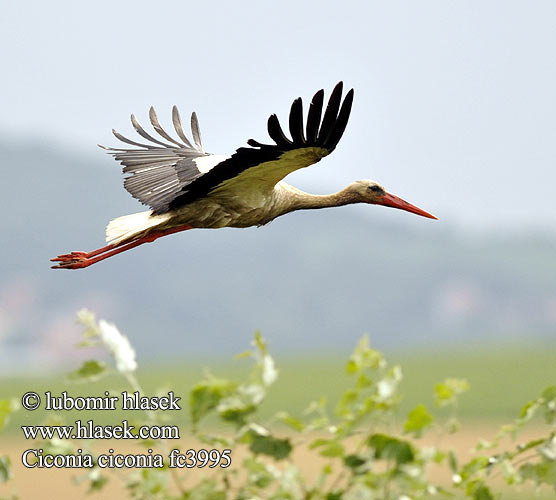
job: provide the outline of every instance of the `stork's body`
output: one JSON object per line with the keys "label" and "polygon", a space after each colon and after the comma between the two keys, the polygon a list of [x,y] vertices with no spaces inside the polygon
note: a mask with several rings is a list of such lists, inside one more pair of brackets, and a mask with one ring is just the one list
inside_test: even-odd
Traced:
{"label": "stork's body", "polygon": [[[147,212],[151,221],[160,221],[155,229],[165,229],[181,225],[189,225],[193,228],[215,229],[225,227],[242,228],[265,225],[281,215],[304,208],[317,208],[317,204],[321,207],[326,198],[307,194],[281,180],[270,193],[249,193],[244,196],[229,196],[226,192],[196,201],[171,214],[157,215]],[[314,199],[315,206],[309,206]]]}
{"label": "stork's body", "polygon": [[371,180],[356,181],[339,192],[328,195],[313,195],[302,191],[281,180],[291,172],[318,162],[334,150],[346,127],[352,104],[353,90],[347,93],[343,103],[341,99],[342,87],[341,81],[334,89],[321,122],[323,103],[323,90],[317,92],[313,98],[304,130],[301,98],[292,103],[289,122],[292,140],[285,136],[275,115],[270,116],[268,123],[269,136],[277,143],[269,146],[249,139],[250,148],[240,148],[228,158],[203,152],[196,114],[192,114],[192,130],[195,146],[190,143],[183,131],[177,108],[173,109],[173,123],[181,143],[170,137],[160,125],[153,107],[150,112],[151,123],[156,131],[170,144],[164,143],[146,133],[132,114],[132,122],[138,134],[156,145],[136,143],[113,131],[116,138],[141,149],[121,149],[107,148],[124,166],[124,173],[131,173],[124,181],[125,188],[144,204],[150,205],[151,210],[117,218],[109,223],[106,232],[108,245],[92,252],[77,252],[61,255],[52,260],[59,263],[55,268],[79,269],[168,234],[195,228],[209,228],[261,226],[280,216],[296,210],[324,208],[357,203],[379,204],[405,210],[430,218],[435,217],[395,196],[386,192],[382,186]]}

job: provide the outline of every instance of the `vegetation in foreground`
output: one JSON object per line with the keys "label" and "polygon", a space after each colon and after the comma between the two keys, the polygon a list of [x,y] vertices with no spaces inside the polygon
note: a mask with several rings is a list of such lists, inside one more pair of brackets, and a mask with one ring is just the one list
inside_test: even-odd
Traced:
{"label": "vegetation in foreground", "polygon": [[[509,344],[500,344],[491,347],[482,345],[480,349],[430,352],[413,352],[406,355],[388,355],[388,359],[403,366],[403,377],[398,390],[401,397],[397,415],[405,414],[420,402],[434,408],[433,386],[447,374],[467,379],[473,388],[458,403],[458,415],[464,427],[484,426],[495,427],[513,418],[522,402],[535,398],[539,388],[553,383],[556,360],[556,346],[539,346],[526,348]],[[266,420],[280,410],[286,409],[293,414],[301,414],[310,400],[318,400],[323,393],[327,396],[327,409],[332,410],[343,394],[352,384],[351,377],[345,372],[344,365],[349,354],[347,350],[332,356],[307,355],[294,358],[283,355],[273,357],[280,368],[280,376],[272,387],[271,397],[266,398],[257,411],[259,418]],[[141,384],[147,394],[155,394],[160,387],[165,387],[170,382],[175,395],[184,396],[188,394],[208,365],[215,376],[241,380],[249,375],[249,364],[234,358],[201,359],[186,357],[178,361],[155,365],[141,364]],[[22,394],[31,389],[43,394],[47,390],[57,394],[69,389],[67,376],[63,373],[50,375],[2,378],[0,382],[0,399]],[[118,371],[110,371],[98,380],[88,380],[86,384],[70,384],[71,394],[78,396],[103,393],[106,387],[118,387],[120,383]],[[31,414],[24,412],[14,412],[3,433],[20,436],[21,431],[19,427],[29,422],[39,424],[49,415],[40,408]],[[86,417],[105,424],[124,419],[128,415],[118,409],[109,413],[64,412],[69,420]],[[170,422],[181,424],[188,419],[187,407],[168,416]],[[105,353],[88,351],[89,356],[107,359]],[[206,423],[211,424],[218,421],[209,416]]]}
{"label": "vegetation in foreground", "polygon": [[[207,374],[189,393],[189,413],[192,432],[206,447],[221,450],[244,450],[241,466],[227,467],[207,454],[205,466],[217,468],[217,473],[186,486],[183,469],[165,467],[120,469],[117,474],[99,466],[99,457],[89,450],[83,450],[92,456],[92,465],[82,476],[92,492],[101,490],[109,480],[122,480],[131,498],[221,500],[232,499],[389,499],[446,498],[461,497],[483,500],[499,498],[499,490],[504,483],[513,490],[523,484],[546,485],[556,489],[556,386],[549,387],[523,407],[517,419],[505,426],[489,441],[478,441],[472,458],[463,460],[452,450],[439,446],[422,446],[419,440],[426,434],[449,437],[459,430],[456,414],[458,399],[471,388],[465,379],[449,378],[434,386],[434,413],[430,405],[418,404],[400,416],[402,370],[399,365],[389,365],[380,352],[371,348],[366,338],[362,339],[348,360],[346,371],[351,384],[344,392],[333,412],[328,411],[325,398],[310,403],[301,416],[279,410],[270,418],[261,421],[260,409],[279,373],[263,339],[257,334],[253,343],[254,349],[242,355],[253,360],[252,371],[241,382]],[[114,357],[116,372],[124,376],[128,389],[145,394],[136,377],[135,353],[129,342],[114,326],[102,321],[97,323],[92,313],[82,311],[78,316],[85,329],[82,346],[104,345]],[[307,448],[325,462],[318,477],[303,477],[293,452],[300,446]],[[106,376],[110,371],[105,363],[90,359],[69,376],[86,383]],[[71,441],[53,439],[39,444],[45,454],[60,455],[75,454],[77,446]],[[537,426],[541,418],[546,427],[542,438],[517,444],[520,432],[534,420]],[[0,428],[18,409],[17,400],[1,400],[0,405]],[[143,443],[167,458],[172,449],[170,440],[150,440]],[[0,459],[0,481],[8,481],[10,477],[10,458],[3,455]],[[437,485],[430,470],[445,469],[452,481]],[[142,422],[151,425],[162,421],[158,412],[146,411],[142,416]],[[210,417],[226,428],[220,435],[206,429]]]}

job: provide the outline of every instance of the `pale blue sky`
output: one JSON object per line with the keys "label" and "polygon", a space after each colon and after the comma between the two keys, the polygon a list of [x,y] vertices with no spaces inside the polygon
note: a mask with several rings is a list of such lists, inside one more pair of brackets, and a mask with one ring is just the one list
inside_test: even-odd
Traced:
{"label": "pale blue sky", "polygon": [[374,178],[398,194],[440,216],[444,223],[477,227],[541,225],[556,231],[556,1],[481,1],[303,2],[294,1],[266,2],[135,2],[3,1],[0,22],[0,43],[2,58],[0,133],[14,141],[23,135],[93,155],[113,167],[96,149],[96,142],[111,144],[110,128],[130,132],[128,117],[132,111],[145,123],[149,105],[154,104],[163,123],[169,123],[171,104],[178,104],[183,114],[197,110],[207,150],[227,154],[251,137],[266,140],[266,118],[273,111],[286,118],[290,102],[299,95],[307,99],[321,86],[328,90],[340,79],[356,90],[354,110],[347,132],[333,156],[315,167],[299,173],[289,180],[303,188],[318,192],[335,190],[356,178]]}

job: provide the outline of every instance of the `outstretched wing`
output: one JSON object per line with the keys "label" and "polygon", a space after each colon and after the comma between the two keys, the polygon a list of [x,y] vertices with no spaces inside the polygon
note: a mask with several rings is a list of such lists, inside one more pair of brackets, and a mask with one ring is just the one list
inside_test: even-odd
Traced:
{"label": "outstretched wing", "polygon": [[183,188],[179,194],[169,205],[169,209],[175,209],[212,193],[228,192],[239,196],[247,192],[262,192],[272,190],[277,183],[293,171],[309,166],[321,160],[335,149],[347,125],[353,101],[353,88],[348,92],[342,102],[343,83],[339,82],[332,92],[323,117],[324,90],[320,90],[315,94],[309,108],[306,126],[304,126],[302,100],[298,97],[292,104],[289,117],[289,127],[291,139],[286,136],[275,113],[268,118],[268,133],[275,144],[262,144],[252,139],[248,140],[249,148],[241,147],[229,158],[214,166],[211,170]]}
{"label": "outstretched wing", "polygon": [[150,142],[150,144],[135,142],[112,130],[115,137],[126,144],[138,147],[133,149],[100,147],[108,151],[124,166],[123,172],[130,175],[124,179],[124,187],[131,195],[142,203],[150,206],[156,214],[168,211],[169,204],[183,189],[224,159],[225,157],[206,153],[203,149],[198,121],[195,112],[191,117],[191,125],[193,144],[185,135],[177,107],[174,105],[172,113],[173,125],[181,142],[173,138],[162,128],[154,108],[150,107],[149,118],[154,129],[166,142],[161,141],[147,133],[139,123],[134,115],[131,115],[131,121],[134,128],[139,135]]}
{"label": "outstretched wing", "polygon": [[290,140],[284,133],[276,115],[271,115],[268,120],[268,133],[275,144],[262,144],[252,139],[248,141],[249,147],[241,147],[229,158],[208,154],[203,151],[196,114],[192,114],[192,130],[195,146],[185,137],[176,106],[173,110],[173,123],[181,143],[170,137],[160,125],[154,109],[150,109],[150,120],[154,128],[161,137],[172,144],[168,144],[152,137],[141,127],[132,114],[131,121],[137,133],[154,144],[145,144],[134,142],[113,131],[117,139],[141,149],[105,148],[124,165],[123,172],[132,174],[124,180],[124,186],[133,196],[151,207],[154,213],[160,214],[176,209],[214,193],[223,192],[240,195],[246,192],[263,192],[272,190],[276,184],[290,173],[319,161],[334,150],[342,136],[348,121],[353,99],[353,88],[348,92],[342,102],[342,81],[333,89],[323,117],[324,90],[320,90],[315,94],[309,108],[306,126],[304,126],[302,101],[300,97],[292,103],[289,119]]}

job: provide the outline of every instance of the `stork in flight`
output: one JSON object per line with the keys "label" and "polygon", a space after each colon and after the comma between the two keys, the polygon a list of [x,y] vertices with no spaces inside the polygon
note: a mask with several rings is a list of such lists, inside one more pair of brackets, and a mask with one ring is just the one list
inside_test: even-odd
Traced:
{"label": "stork in flight", "polygon": [[346,128],[353,101],[353,88],[348,92],[342,102],[342,82],[338,82],[332,92],[322,117],[324,90],[319,90],[312,99],[304,127],[302,101],[300,97],[292,103],[289,118],[290,139],[285,135],[275,114],[268,118],[268,133],[275,144],[263,144],[251,139],[247,141],[249,147],[241,147],[228,157],[206,153],[203,148],[196,113],[191,115],[192,144],[185,135],[177,109],[174,105],[172,115],[175,131],[181,142],[172,137],[162,128],[154,109],[150,108],[149,118],[154,129],[166,142],[161,141],[145,131],[132,114],[131,120],[136,132],[150,143],[146,144],[133,141],[113,130],[114,137],[136,148],[105,148],[124,166],[123,172],[130,175],[123,180],[126,190],[142,203],[149,206],[151,210],[116,218],[109,223],[106,229],[107,245],[91,252],[71,252],[52,259],[55,269],[80,269],[140,245],[170,234],[195,228],[209,228],[261,226],[284,214],[298,210],[332,207],[358,203],[365,203],[397,208],[432,219],[436,217],[388,192],[379,184],[370,180],[358,180],[339,192],[328,195],[315,195],[304,192],[282,181],[288,174],[317,162],[334,151]]}

